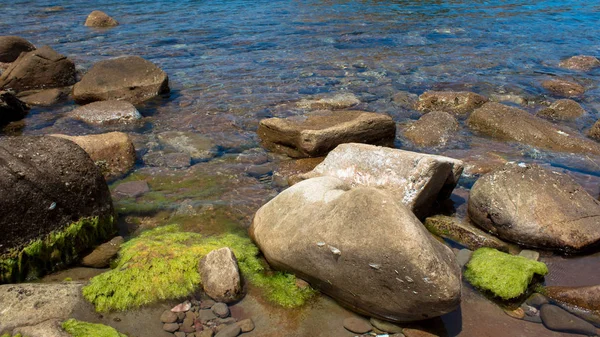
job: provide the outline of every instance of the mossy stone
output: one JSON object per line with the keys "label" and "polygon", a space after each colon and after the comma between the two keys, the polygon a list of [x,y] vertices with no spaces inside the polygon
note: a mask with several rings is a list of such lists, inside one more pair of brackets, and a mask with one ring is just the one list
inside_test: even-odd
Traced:
{"label": "mossy stone", "polygon": [[101,324],[97,324],[80,321],[74,319],[70,319],[62,323],[62,328],[73,337],[88,337],[92,336],[97,337],[127,337],[126,335],[120,333],[112,327]]}
{"label": "mossy stone", "polygon": [[488,291],[497,296],[505,300],[516,298],[525,293],[535,274],[543,276],[548,273],[548,268],[544,263],[535,261],[519,256],[514,256],[489,248],[480,248],[474,252],[470,261],[467,265],[464,277],[474,286],[480,289]]}

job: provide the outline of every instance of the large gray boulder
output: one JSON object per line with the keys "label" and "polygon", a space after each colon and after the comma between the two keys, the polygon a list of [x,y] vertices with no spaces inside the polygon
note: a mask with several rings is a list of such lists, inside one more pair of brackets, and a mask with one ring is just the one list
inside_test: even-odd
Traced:
{"label": "large gray boulder", "polygon": [[18,92],[29,90],[57,88],[73,85],[76,80],[76,73],[74,63],[66,57],[58,53],[48,46],[44,46],[39,49],[24,53],[5,70],[0,77],[0,87],[4,89],[11,89]]}
{"label": "large gray boulder", "polygon": [[275,268],[292,272],[344,305],[362,314],[396,322],[421,320],[442,315],[453,310],[459,305],[461,289],[460,271],[451,250],[432,237],[410,210],[397,200],[396,196],[386,190],[361,186],[354,188],[347,183],[334,177],[321,177],[303,181],[287,189],[258,210],[249,231],[252,238],[260,248],[269,263]]}
{"label": "large gray boulder", "polygon": [[323,162],[318,165],[310,172],[299,176],[305,179],[322,176],[332,176],[340,179],[352,186],[369,186],[387,189],[395,195],[397,199],[410,209],[419,217],[427,216],[434,201],[447,199],[458,182],[463,169],[463,163],[459,160],[447,157],[419,153],[370,145],[352,143],[339,145],[335,150],[330,152]]}
{"label": "large gray boulder", "polygon": [[137,104],[159,95],[169,93],[168,78],[167,74],[151,62],[137,56],[125,56],[117,58],[101,61],[94,65],[73,88],[73,96],[76,102],[80,104],[84,104],[101,100],[124,100]]}
{"label": "large gray boulder", "polygon": [[19,56],[23,52],[27,52],[35,50],[35,46],[25,39],[17,36],[0,36],[0,62],[7,63],[14,62]]}
{"label": "large gray boulder", "polygon": [[493,102],[489,102],[473,112],[467,121],[467,125],[472,129],[482,134],[498,139],[508,141],[514,141],[549,150],[561,152],[570,152],[581,153],[600,154],[600,146],[596,143],[579,135],[577,131],[564,127],[560,128],[553,124],[547,121],[532,115],[523,110],[498,103]]}
{"label": "large gray boulder", "polygon": [[508,163],[503,167],[487,174],[478,179],[472,187],[468,203],[468,213],[472,221],[479,226],[503,239],[531,247],[571,252],[584,250],[600,241],[600,202],[591,196],[568,175],[547,170],[535,165]]}
{"label": "large gray boulder", "polygon": [[314,157],[323,156],[340,144],[354,142],[390,146],[394,143],[396,127],[394,122],[389,115],[360,111],[346,110],[344,111],[319,111],[310,113],[304,116],[298,116],[286,118],[270,118],[261,121],[257,132],[262,141],[262,145],[269,150],[284,153],[292,157]]}
{"label": "large gray boulder", "polygon": [[428,91],[419,96],[419,100],[416,106],[417,110],[424,112],[439,111],[448,112],[460,116],[465,116],[488,101],[486,97],[480,95],[472,92],[461,91],[457,92],[451,91]]}

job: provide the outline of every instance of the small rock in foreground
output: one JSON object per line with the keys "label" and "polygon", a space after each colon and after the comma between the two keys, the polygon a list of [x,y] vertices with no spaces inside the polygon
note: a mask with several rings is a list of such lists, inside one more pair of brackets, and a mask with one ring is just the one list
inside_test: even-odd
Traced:
{"label": "small rock in foreground", "polygon": [[[199,265],[199,269],[202,280],[202,286],[207,295],[216,301],[230,303],[239,299],[242,295],[242,289],[240,276],[236,258],[233,252],[230,248],[225,247],[220,249],[212,251],[201,260]],[[226,317],[228,314],[227,305],[223,308],[223,304],[216,303],[212,310],[221,317]],[[219,312],[215,311],[215,306]]]}
{"label": "small rock in foreground", "polygon": [[540,310],[540,315],[544,325],[550,330],[582,334],[590,336],[596,336],[597,329],[590,323],[556,306],[549,304],[544,304]]}

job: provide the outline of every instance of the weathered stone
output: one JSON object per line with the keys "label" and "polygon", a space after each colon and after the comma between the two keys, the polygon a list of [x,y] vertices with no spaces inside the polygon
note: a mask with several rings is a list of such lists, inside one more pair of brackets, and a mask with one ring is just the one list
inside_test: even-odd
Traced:
{"label": "weathered stone", "polygon": [[386,190],[373,187],[353,187],[339,179],[327,176],[307,180],[290,187],[259,209],[249,230],[251,236],[260,248],[270,265],[276,268],[293,272],[344,305],[363,314],[399,322],[418,320],[438,316],[454,310],[460,301],[460,271],[451,250],[432,237],[409,209],[397,201],[397,197]]}
{"label": "weathered stone", "polygon": [[143,158],[144,163],[149,166],[163,167],[176,168],[188,168],[191,164],[191,158],[189,154],[185,153],[180,153],[176,152],[172,153],[166,153],[162,151],[154,151],[146,154]]}
{"label": "weathered stone", "polygon": [[549,91],[553,94],[558,96],[567,97],[575,97],[583,95],[585,92],[585,88],[577,83],[561,79],[554,79],[550,80],[542,81],[542,87]]}
{"label": "weathered stone", "polygon": [[0,62],[7,63],[13,62],[19,57],[21,53],[35,50],[35,46],[25,39],[17,36],[0,36]]}
{"label": "weathered stone", "polygon": [[520,105],[526,105],[528,104],[528,100],[518,95],[512,94],[491,94],[490,96],[490,100],[496,102],[503,102],[514,103]]}
{"label": "weathered stone", "polygon": [[196,332],[196,337],[213,337],[214,335],[214,334],[213,330],[210,329],[206,329],[201,332],[197,333]]}
{"label": "weathered stone", "polygon": [[409,328],[405,328],[404,330],[403,328],[402,334],[406,337],[438,337],[438,335],[431,333],[426,331]]}
{"label": "weathered stone", "polygon": [[502,140],[509,141],[514,141],[554,151],[565,152],[600,154],[600,146],[594,142],[579,136],[577,132],[568,128],[564,127],[559,128],[546,120],[533,116],[523,110],[493,102],[490,102],[473,112],[467,122],[469,127],[485,135]]}
{"label": "weathered stone", "polygon": [[298,102],[297,105],[300,108],[308,109],[313,110],[331,110],[344,109],[349,108],[356,105],[360,103],[360,101],[354,94],[350,93],[341,93],[329,97],[318,99],[312,99],[308,100],[304,99]]}
{"label": "weathered stone", "polygon": [[345,319],[344,318],[343,324],[344,328],[351,332],[359,334],[363,334],[368,332],[372,330],[372,327],[368,320],[358,317],[349,317]]}
{"label": "weathered stone", "polygon": [[0,77],[0,87],[6,89],[11,89],[18,92],[22,91],[40,89],[58,88],[73,85],[76,80],[76,73],[74,63],[66,57],[58,53],[48,46],[44,46],[39,49],[24,53],[5,70]]}
{"label": "weathered stone", "polygon": [[[230,312],[228,307],[227,304],[219,302],[212,306],[211,309],[215,315],[216,315],[221,318],[224,318],[229,316]],[[230,253],[233,255],[233,252]]]}
{"label": "weathered stone", "polygon": [[473,222],[484,229],[493,233],[503,239],[532,247],[569,251],[580,251],[600,241],[600,231],[598,231],[598,221],[600,217],[600,202],[591,196],[568,175],[543,169],[539,166],[509,163],[502,168],[481,177],[472,187],[468,204],[468,213]]}
{"label": "weathered stone", "polygon": [[547,108],[542,109],[536,113],[536,115],[542,117],[553,120],[573,120],[585,114],[585,111],[581,105],[575,101],[570,99],[560,99],[555,102]]}
{"label": "weathered stone", "polygon": [[163,325],[163,330],[167,332],[174,332],[178,330],[179,328],[179,324],[177,323],[167,323]]}
{"label": "weathered stone", "polygon": [[3,126],[11,122],[20,120],[26,117],[29,110],[29,107],[23,102],[16,97],[12,93],[5,91],[0,91],[0,126]]}
{"label": "weathered stone", "polygon": [[56,104],[60,102],[65,99],[68,95],[67,88],[55,88],[51,89],[38,91],[40,90],[29,92],[24,92],[19,95],[21,100],[27,104],[31,105],[40,106],[51,106]]}
{"label": "weathered stone", "polygon": [[453,116],[445,112],[437,111],[433,111],[421,116],[418,121],[415,122],[408,126],[404,132],[404,136],[413,142],[415,145],[423,147],[438,146],[442,146],[446,144],[451,136],[459,129],[459,124]]}
{"label": "weathered stone", "polygon": [[217,155],[218,150],[213,141],[209,138],[199,134],[191,132],[167,131],[158,134],[158,140],[164,149],[189,154],[192,160],[198,161],[211,159]]}
{"label": "weathered stone", "polygon": [[215,337],[234,337],[238,336],[241,332],[241,328],[237,325],[235,324],[231,324],[233,325],[228,325],[216,334]]}
{"label": "weathered stone", "polygon": [[371,318],[370,321],[371,325],[376,328],[382,331],[392,333],[402,333],[403,328],[397,325],[387,321],[382,320],[375,318]]}
{"label": "weathered stone", "polygon": [[168,93],[170,89],[168,85],[168,78],[167,74],[151,62],[137,56],[127,56],[101,61],[94,65],[73,88],[73,96],[76,102],[80,104],[84,104],[101,100],[125,100],[135,104],[145,101],[159,95]]}
{"label": "weathered stone", "polygon": [[120,132],[112,132],[103,134],[80,136],[71,136],[56,134],[51,136],[67,139],[79,145],[90,157],[100,169],[107,180],[112,180],[121,177],[132,169],[135,164],[135,149],[131,140],[127,134]]}
{"label": "weathered stone", "polygon": [[177,322],[178,316],[177,318],[177,314],[169,310],[165,310],[161,315],[160,320],[164,323],[173,323]]}
{"label": "weathered stone", "polygon": [[428,91],[421,95],[417,104],[417,110],[425,112],[438,111],[442,111],[454,114],[460,116],[465,116],[476,108],[478,108],[488,101],[486,97],[470,92],[462,91],[458,92],[448,91]]}
{"label": "weathered stone", "polygon": [[463,165],[461,161],[447,157],[425,154],[369,145],[351,143],[339,145],[336,149],[329,153],[325,160],[312,171],[300,176],[305,179],[321,176],[332,176],[341,179],[350,185],[356,186],[360,185],[384,188],[395,194],[400,201],[409,208],[419,217],[426,216],[435,201],[447,199],[456,185],[463,169]]}
{"label": "weathered stone", "polygon": [[145,181],[132,181],[123,183],[117,185],[113,191],[115,195],[129,197],[137,197],[146,193],[150,191],[149,184]]}
{"label": "weathered stone", "polygon": [[324,160],[324,157],[317,157],[315,158],[305,158],[290,160],[281,161],[274,170],[273,175],[273,181],[277,183],[279,186],[284,187],[290,186],[302,180],[302,179],[299,175],[309,172]]}
{"label": "weathered stone", "polygon": [[549,303],[549,302],[548,298],[543,295],[538,293],[534,293],[527,299],[525,303],[533,307],[538,309],[543,305]]}
{"label": "weathered stone", "polygon": [[600,141],[600,119],[596,121],[592,127],[588,130],[587,135],[592,138],[598,141]]}
{"label": "weathered stone", "polygon": [[98,10],[93,10],[88,16],[85,21],[84,25],[88,27],[113,27],[119,25],[117,21],[103,12]]}
{"label": "weathered stone", "polygon": [[474,252],[468,249],[462,249],[457,252],[456,256],[457,262],[462,269],[470,260],[472,256],[473,253]]}
{"label": "weathered stone", "polygon": [[212,308],[213,305],[217,303],[216,302],[210,299],[206,299],[208,300],[202,300],[200,306],[201,309],[208,309]]}
{"label": "weathered stone", "polygon": [[[26,325],[13,329],[12,332],[14,335],[18,336],[35,337],[71,337],[71,335],[66,332],[62,328],[61,324],[63,319],[51,319],[41,323],[32,325]],[[2,327],[0,324],[0,330]]]}
{"label": "weathered stone", "polygon": [[262,141],[262,145],[269,150],[283,153],[293,157],[316,157],[325,155],[340,144],[353,142],[392,146],[394,142],[396,127],[392,118],[386,115],[361,111],[320,111],[311,113],[306,116],[299,116],[287,118],[270,118],[261,121],[257,132]]}
{"label": "weathered stone", "polygon": [[582,308],[595,311],[600,311],[600,285],[592,285],[594,286],[574,287],[548,286],[544,290],[544,294],[549,298],[553,300]]}
{"label": "weathered stone", "polygon": [[124,124],[134,122],[142,118],[141,114],[137,110],[134,105],[126,101],[107,100],[109,101],[103,101],[93,102],[77,108],[71,111],[68,115],[69,117],[83,121],[90,124],[108,124],[119,123]]}
{"label": "weathered stone", "polygon": [[238,322],[237,323],[237,324],[240,328],[242,333],[250,332],[251,331],[255,329],[255,325],[252,319],[248,318],[250,319],[245,319]]}
{"label": "weathered stone", "polygon": [[217,317],[213,312],[212,310],[208,309],[203,309],[198,311],[198,319],[203,323],[205,323],[212,320],[217,319]]}
{"label": "weathered stone", "polygon": [[578,55],[567,59],[563,60],[559,63],[559,67],[575,70],[588,71],[592,69],[600,66],[600,61],[596,57],[583,55]]}
{"label": "weathered stone", "polygon": [[592,336],[596,336],[596,328],[591,324],[574,315],[573,315],[562,309],[556,306],[548,304],[544,304],[540,310],[540,315],[544,324],[548,329],[556,331],[564,332],[577,333]]}
{"label": "weathered stone", "polygon": [[93,251],[88,255],[84,257],[81,264],[84,266],[95,268],[104,268],[109,266],[111,259],[115,257],[119,250],[121,245],[124,241],[123,237],[117,236],[109,241],[100,245]]}
{"label": "weathered stone", "polygon": [[428,217],[424,223],[425,227],[431,232],[442,237],[453,240],[470,249],[475,250],[482,247],[490,247],[505,252],[509,252],[510,248],[508,244],[497,238],[464,221],[462,221],[454,217],[441,215],[437,215],[432,217]]}
{"label": "weathered stone", "polygon": [[512,309],[504,309],[505,314],[506,314],[511,317],[517,319],[522,319],[525,317],[525,313],[523,309],[521,308],[510,310]]}
{"label": "weathered stone", "polygon": [[392,101],[395,105],[405,109],[412,110],[414,110],[418,101],[418,95],[403,91],[397,93],[392,97]]}
{"label": "weathered stone", "polygon": [[[200,262],[199,269],[202,279],[202,286],[207,295],[216,301],[229,303],[239,299],[242,295],[241,279],[239,273],[239,269],[237,264],[237,260],[233,252],[230,248],[225,247],[217,250],[212,251],[203,258]],[[218,305],[217,303],[213,308]]]}
{"label": "weathered stone", "polygon": [[178,331],[174,333],[175,337],[186,337],[187,334],[185,332],[181,331]]}

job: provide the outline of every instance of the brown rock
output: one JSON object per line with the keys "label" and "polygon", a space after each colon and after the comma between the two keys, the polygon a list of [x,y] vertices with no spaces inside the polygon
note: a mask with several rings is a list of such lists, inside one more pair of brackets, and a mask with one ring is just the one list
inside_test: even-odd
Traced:
{"label": "brown rock", "polygon": [[71,136],[56,134],[51,136],[67,139],[75,143],[85,150],[91,158],[102,171],[106,179],[110,180],[118,178],[122,176],[131,170],[135,164],[135,150],[132,142],[127,134],[120,132],[112,132],[102,134],[82,136]]}
{"label": "brown rock", "polygon": [[507,315],[516,319],[522,319],[525,317],[525,313],[523,309],[519,307],[519,308],[513,310],[509,309],[505,309],[503,310]]}
{"label": "brown rock", "polygon": [[176,152],[166,153],[162,151],[152,151],[143,156],[143,160],[146,165],[151,166],[159,167],[180,168],[188,168],[191,164],[191,158],[189,154],[185,153],[180,153]]}
{"label": "brown rock", "polygon": [[35,46],[28,41],[20,37],[16,36],[0,36],[0,62],[7,63],[13,62],[19,57],[22,52],[27,52],[35,50]]}
{"label": "brown rock", "polygon": [[237,325],[235,324],[231,324],[233,325],[228,325],[217,333],[214,337],[234,337],[238,336],[241,332],[241,328]]}
{"label": "brown rock", "polygon": [[312,170],[326,158],[322,157],[317,157],[315,158],[305,158],[290,160],[281,161],[275,169],[273,173],[273,181],[280,181],[279,185],[284,187],[289,185],[290,186],[302,180],[302,178],[297,176],[306,173]]}
{"label": "brown rock", "polygon": [[133,122],[142,118],[141,114],[137,110],[134,105],[126,101],[108,100],[110,101],[100,101],[91,103],[74,109],[68,115],[69,117],[83,121],[90,124],[103,124],[122,123],[124,124]]}
{"label": "brown rock", "polygon": [[272,151],[280,152],[296,158],[301,157],[316,157],[325,155],[339,144],[354,142],[381,145],[393,145],[396,127],[391,117],[381,114],[359,111],[318,111],[307,115],[287,118],[270,118],[261,121],[257,132],[264,147]]}
{"label": "brown rock", "polygon": [[421,95],[417,104],[417,110],[425,112],[438,111],[448,112],[460,116],[465,116],[476,108],[478,108],[488,101],[486,97],[470,92],[463,91],[459,92],[447,91],[428,91]]}
{"label": "brown rock", "polygon": [[150,191],[149,184],[145,181],[132,181],[128,182],[122,183],[116,186],[114,190],[113,189],[114,194],[127,197],[137,197],[146,193]]}
{"label": "brown rock", "polygon": [[149,61],[137,56],[125,56],[117,58],[101,61],[94,65],[73,88],[73,96],[76,102],[80,104],[84,104],[101,100],[125,100],[135,104],[145,101],[159,95],[164,94],[169,92],[168,77],[166,73]]}
{"label": "brown rock", "polygon": [[163,330],[167,332],[174,332],[178,330],[179,328],[179,324],[177,323],[167,323],[163,325]]}
{"label": "brown rock", "polygon": [[99,268],[105,268],[109,266],[111,259],[115,257],[120,249],[121,245],[124,241],[123,237],[118,236],[107,242],[102,244],[95,249],[88,255],[84,257],[81,264],[86,267]]}
{"label": "brown rock", "polygon": [[356,105],[360,103],[360,100],[356,96],[351,93],[341,93],[329,97],[318,99],[302,100],[297,103],[297,107],[301,108],[313,110],[333,110],[344,109],[349,108]]}
{"label": "brown rock", "polygon": [[449,139],[459,128],[459,124],[453,116],[445,112],[438,111],[434,111],[426,114],[419,118],[419,120],[411,124],[404,132],[404,136],[413,142],[415,145],[423,147],[436,146],[442,146],[446,144]]}
{"label": "brown rock", "polygon": [[547,108],[542,109],[536,113],[536,115],[542,117],[553,120],[573,120],[585,114],[585,111],[581,105],[575,101],[568,99],[562,99],[555,102]]}
{"label": "brown rock", "polygon": [[161,315],[160,320],[164,323],[173,323],[177,322],[178,316],[177,318],[177,314],[169,310],[165,310]]}
{"label": "brown rock", "polygon": [[54,88],[52,89],[44,90],[27,93],[22,93],[19,95],[22,101],[30,105],[45,106],[51,106],[56,104],[63,100],[68,96],[68,92],[63,88]]}
{"label": "brown rock", "polygon": [[76,79],[75,65],[70,59],[58,53],[48,46],[44,46],[39,49],[24,53],[5,70],[0,77],[0,87],[7,89],[9,88],[18,92],[29,90],[42,89],[57,88],[69,86],[75,83]]}
{"label": "brown rock", "polygon": [[490,102],[473,112],[467,121],[468,126],[472,129],[486,135],[499,139],[509,141],[514,141],[538,147],[560,152],[567,152],[600,154],[600,146],[594,142],[579,136],[577,132],[565,127],[560,128],[549,122],[531,115],[525,111],[520,109],[493,102]]}
{"label": "brown rock", "polygon": [[405,328],[402,332],[405,337],[438,337],[438,335],[425,331],[409,328]]}
{"label": "brown rock", "polygon": [[241,281],[236,257],[231,249],[226,247],[217,250],[213,250],[202,259],[200,263],[199,268],[202,279],[202,286],[207,295],[216,301],[228,303],[238,300],[242,295]]}
{"label": "brown rock", "polygon": [[238,322],[237,323],[237,324],[240,328],[242,333],[250,332],[250,331],[254,330],[255,326],[253,320],[251,319],[245,319]]}
{"label": "brown rock", "polygon": [[542,81],[542,87],[549,91],[555,95],[565,97],[575,97],[583,95],[585,92],[585,88],[579,84],[569,81],[561,79],[554,79],[550,80]]}
{"label": "brown rock", "polygon": [[592,138],[596,140],[600,141],[600,119],[596,121],[592,127],[588,130],[587,135]]}
{"label": "brown rock", "polygon": [[113,27],[118,25],[119,23],[114,19],[103,12],[98,10],[94,10],[87,17],[84,25],[88,27]]}
{"label": "brown rock", "polygon": [[599,66],[600,66],[600,61],[596,57],[583,55],[577,55],[562,61],[559,64],[560,67],[575,70],[587,71]]}
{"label": "brown rock", "polygon": [[403,91],[396,93],[392,98],[392,102],[397,106],[401,107],[405,109],[414,110],[418,101],[418,95]]}
{"label": "brown rock", "polygon": [[29,107],[23,102],[16,97],[12,93],[5,91],[0,91],[0,126],[3,126],[11,122],[20,120],[26,117],[29,110]]}
{"label": "brown rock", "polygon": [[343,324],[344,328],[351,332],[359,334],[363,334],[368,332],[372,330],[372,327],[368,320],[358,317],[349,317],[345,319],[344,318]]}
{"label": "brown rock", "polygon": [[544,293],[547,297],[560,302],[586,309],[594,311],[600,311],[600,285],[592,285],[594,286],[574,287],[548,286],[545,289]]}

